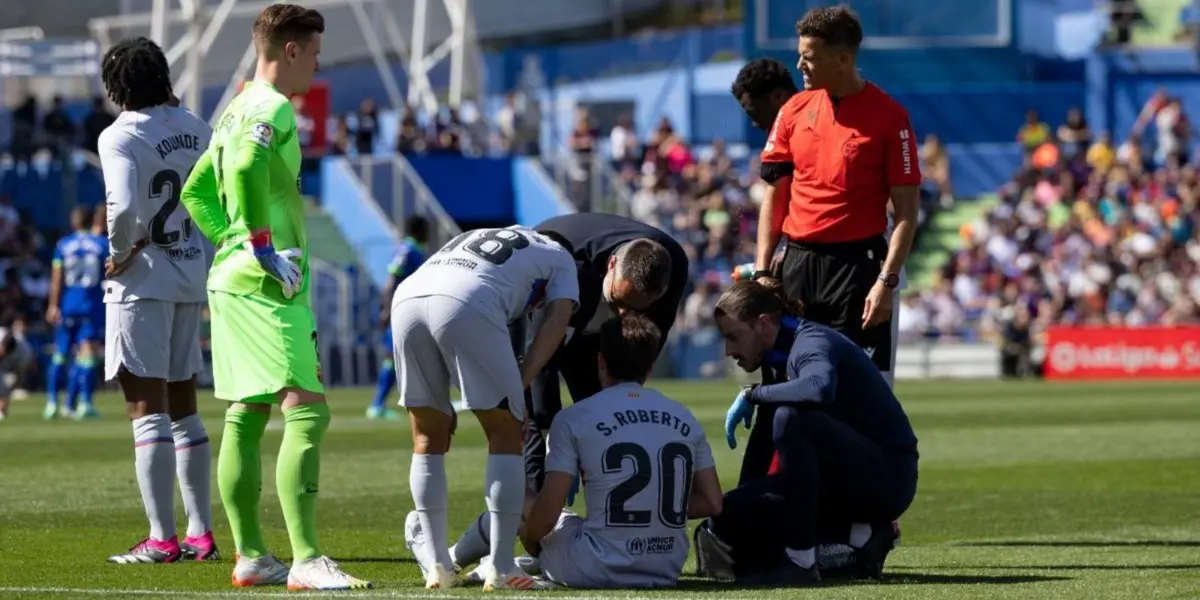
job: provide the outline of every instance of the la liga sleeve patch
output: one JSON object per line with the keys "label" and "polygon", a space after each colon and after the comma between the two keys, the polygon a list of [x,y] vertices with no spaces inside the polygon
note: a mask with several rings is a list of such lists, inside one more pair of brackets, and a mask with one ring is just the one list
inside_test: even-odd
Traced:
{"label": "la liga sleeve patch", "polygon": [[266,123],[257,123],[252,128],[249,135],[250,139],[261,146],[269,148],[274,134],[274,130],[272,126]]}

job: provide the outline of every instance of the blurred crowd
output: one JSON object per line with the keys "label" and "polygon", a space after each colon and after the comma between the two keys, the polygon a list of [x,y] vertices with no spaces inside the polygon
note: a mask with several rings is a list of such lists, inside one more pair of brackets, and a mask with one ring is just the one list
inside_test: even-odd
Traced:
{"label": "blurred crowd", "polygon": [[901,315],[901,329],[911,338],[932,332],[941,337],[972,337],[978,334],[1007,346],[1026,347],[1051,324],[1074,324],[1132,326],[1200,324],[1200,238],[1196,229],[1200,222],[1200,181],[1191,157],[1194,130],[1179,100],[1160,90],[1145,104],[1133,128],[1118,146],[1107,132],[1093,132],[1079,109],[1071,110],[1060,125],[1052,128],[1031,110],[1016,137],[1025,149],[1024,165],[1000,191],[999,202],[961,230],[962,245],[929,292],[909,294]]}
{"label": "blurred crowd", "polygon": [[[1160,90],[1146,104],[1133,128],[1118,145],[1107,132],[1092,132],[1081,110],[1072,110],[1053,127],[1031,110],[1014,137],[1024,150],[1024,165],[999,192],[999,200],[961,230],[961,246],[927,289],[904,291],[899,316],[902,339],[989,339],[1004,344],[1032,345],[1047,325],[1064,323],[1137,325],[1200,323],[1200,236],[1197,232],[1200,179],[1192,163],[1193,127],[1179,100]],[[648,137],[640,138],[628,113],[601,131],[586,108],[579,108],[576,126],[565,142],[569,152],[568,195],[581,210],[602,210],[615,196],[629,215],[676,235],[691,258],[694,285],[681,308],[680,332],[710,331],[712,307],[735,265],[752,260],[758,209],[766,187],[758,177],[758,159],[719,140],[702,147],[691,145],[664,117]],[[487,116],[471,105],[427,111],[407,106],[400,111],[394,139],[383,139],[380,108],[368,97],[354,113],[333,116],[326,148],[312,146],[313,124],[300,97],[295,100],[302,143],[313,160],[323,154],[358,154],[388,150],[410,153],[451,153],[470,156],[538,152],[538,107],[511,93],[496,113]],[[48,283],[47,240],[26,221],[0,189],[0,322],[41,320]],[[114,117],[99,97],[79,124],[67,117],[58,98],[42,109],[31,98],[14,110],[11,154],[18,163],[41,151],[55,157],[72,145],[94,151],[99,133]],[[953,203],[950,156],[936,135],[927,135],[919,153],[924,178],[922,218]],[[610,187],[595,185],[599,173],[606,173]]]}

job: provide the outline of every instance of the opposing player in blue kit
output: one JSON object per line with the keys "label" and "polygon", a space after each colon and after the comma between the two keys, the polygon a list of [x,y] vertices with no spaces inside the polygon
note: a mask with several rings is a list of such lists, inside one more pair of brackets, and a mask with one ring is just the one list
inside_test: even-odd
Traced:
{"label": "opposing player in blue kit", "polygon": [[383,329],[383,345],[386,351],[379,373],[376,394],[372,403],[367,411],[367,418],[396,420],[400,418],[400,413],[387,406],[387,398],[396,385],[396,371],[391,352],[393,342],[390,324],[391,301],[395,290],[401,282],[417,270],[427,259],[428,221],[419,215],[408,218],[405,225],[406,236],[389,266],[389,277],[387,285],[381,294],[382,304],[381,324]]}
{"label": "opposing player in blue kit", "polygon": [[[103,301],[104,266],[109,254],[107,239],[91,230],[93,223],[92,210],[79,206],[71,211],[70,221],[73,232],[62,238],[56,245],[52,265],[51,282],[46,320],[55,327],[55,350],[47,375],[48,401],[42,417],[50,420],[57,416],[81,418],[93,417],[97,414],[92,402],[94,388],[96,345],[103,340],[105,307]],[[60,403],[60,395],[65,383],[67,394],[66,403]]]}

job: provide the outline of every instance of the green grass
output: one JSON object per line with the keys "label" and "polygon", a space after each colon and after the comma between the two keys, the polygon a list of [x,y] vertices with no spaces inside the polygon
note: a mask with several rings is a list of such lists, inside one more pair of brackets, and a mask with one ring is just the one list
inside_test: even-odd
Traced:
{"label": "green grass", "polygon": [[[1200,392],[1195,384],[1082,385],[982,382],[901,383],[899,391],[917,430],[922,458],[918,498],[903,519],[903,544],[890,556],[885,583],[829,586],[816,590],[742,591],[686,577],[676,590],[653,592],[556,592],[549,595],[572,597],[906,599],[1176,599],[1200,597]],[[284,594],[275,590],[238,591],[228,587],[232,543],[219,506],[214,506],[218,538],[227,560],[214,564],[112,566],[103,560],[140,539],[147,530],[132,469],[130,431],[117,396],[106,393],[99,402],[104,418],[89,422],[40,422],[40,398],[15,404],[10,419],[0,424],[0,598],[264,597]],[[412,506],[407,485],[409,435],[406,423],[368,421],[362,417],[370,390],[341,390],[333,394],[335,420],[325,440],[320,516],[323,547],[352,574],[374,580],[378,589],[349,597],[440,598],[479,595],[476,588],[433,594],[424,591],[403,540],[403,517]],[[478,425],[464,419],[450,459],[452,536],[483,506],[481,490],[485,452]],[[720,428],[734,383],[660,383],[660,389],[691,406],[709,431],[725,486],[733,485],[741,454],[726,450]],[[273,488],[274,449],[279,444],[281,419],[276,418],[265,440],[264,524],[271,549],[286,556],[288,545]],[[222,405],[206,396],[201,405],[212,438],[219,438]]]}

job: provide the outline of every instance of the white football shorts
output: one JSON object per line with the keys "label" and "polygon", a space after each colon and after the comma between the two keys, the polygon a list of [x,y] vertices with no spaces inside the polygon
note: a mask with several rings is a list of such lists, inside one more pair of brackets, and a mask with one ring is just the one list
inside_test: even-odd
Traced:
{"label": "white football shorts", "polygon": [[204,369],[199,337],[199,333],[203,303],[179,303],[149,299],[139,299],[127,302],[106,304],[105,377],[107,381],[115,380],[121,368],[138,377],[160,379],[170,382],[187,381]]}
{"label": "white football shorts", "polygon": [[406,408],[429,407],[454,414],[449,391],[451,385],[460,389],[463,406],[469,410],[488,410],[498,408],[506,399],[509,410],[518,421],[525,419],[524,389],[509,331],[497,327],[491,319],[469,304],[447,296],[424,296],[399,300],[391,309],[393,351],[400,405]]}

